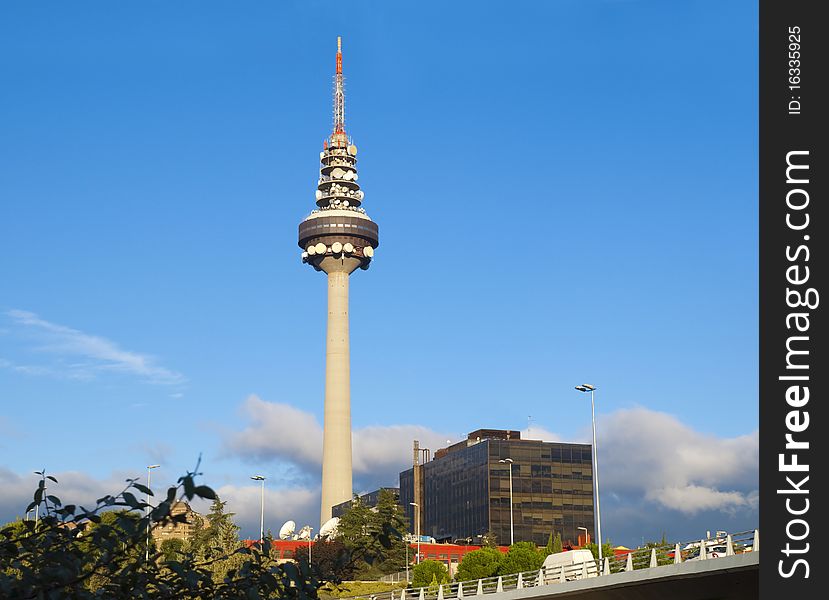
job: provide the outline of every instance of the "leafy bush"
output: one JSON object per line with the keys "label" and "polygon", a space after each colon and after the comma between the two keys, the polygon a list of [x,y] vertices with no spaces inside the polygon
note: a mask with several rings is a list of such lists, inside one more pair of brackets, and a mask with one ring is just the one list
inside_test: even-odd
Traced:
{"label": "leafy bush", "polygon": [[448,570],[446,566],[443,562],[432,560],[425,560],[416,565],[412,571],[412,583],[413,587],[425,587],[433,584],[433,578],[435,584],[442,583],[448,579]]}
{"label": "leafy bush", "polygon": [[535,571],[539,569],[543,563],[546,554],[538,550],[536,546],[531,542],[517,542],[511,545],[505,556],[500,560],[497,575],[506,575],[529,571]]}
{"label": "leafy bush", "polygon": [[[210,559],[202,561],[191,552],[167,557],[151,548],[150,560],[145,559],[148,527],[184,521],[185,515],[171,516],[171,507],[177,500],[199,498],[218,500],[212,488],[195,484],[196,472],[189,472],[179,479],[177,486],[168,488],[166,498],[153,507],[137,498],[135,493],[153,495],[148,488],[131,479],[120,493],[99,498],[92,509],[64,503],[55,495],[46,495],[46,480],[58,483],[55,478],[43,473],[28,510],[40,507],[41,518],[37,521],[15,522],[0,529],[0,597],[20,599],[37,598],[61,599],[114,598],[171,599],[287,598],[296,599],[315,598],[318,583],[308,570],[291,563],[276,564],[265,549],[238,545],[228,552],[215,548]],[[217,568],[224,574],[216,576]]]}
{"label": "leafy bush", "polygon": [[497,574],[503,555],[499,550],[487,547],[467,553],[460,562],[456,576],[456,581],[469,581],[493,576]]}

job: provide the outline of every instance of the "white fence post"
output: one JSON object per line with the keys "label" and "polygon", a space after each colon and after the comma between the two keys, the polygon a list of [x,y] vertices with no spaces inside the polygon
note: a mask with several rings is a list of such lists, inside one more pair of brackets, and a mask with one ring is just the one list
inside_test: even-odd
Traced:
{"label": "white fence post", "polygon": [[699,559],[702,560],[706,560],[707,558],[707,551],[706,544],[705,540],[701,540],[700,543],[700,548]]}
{"label": "white fence post", "polygon": [[610,571],[609,558],[604,556],[603,569],[602,575],[610,575]]}
{"label": "white fence post", "polygon": [[539,569],[536,582],[536,586],[538,586],[545,585],[545,581],[544,570],[542,567],[541,569]]}
{"label": "white fence post", "polygon": [[458,582],[458,588],[456,597],[460,600],[463,599],[464,595],[463,586],[463,582]]}
{"label": "white fence post", "polygon": [[524,587],[523,580],[523,573],[519,572],[517,577],[516,588],[517,589],[521,589]]}
{"label": "white fence post", "polygon": [[400,600],[406,600],[406,588],[401,589],[401,593]]}
{"label": "white fence post", "polygon": [[675,553],[674,560],[674,564],[678,564],[682,562],[682,559],[680,546],[679,542],[675,544],[674,555]]}
{"label": "white fence post", "polygon": [[417,600],[425,600],[425,592],[423,587],[421,587],[420,590],[419,595],[419,599]]}
{"label": "white fence post", "polygon": [[483,583],[482,579],[479,579],[478,582],[477,586],[476,595],[482,595],[484,594],[483,587]]}
{"label": "white fence post", "polygon": [[760,542],[759,529],[755,529],[753,539],[752,551],[756,552],[759,551],[760,547]]}
{"label": "white fence post", "polygon": [[728,534],[726,540],[726,556],[732,556],[734,555],[734,551],[733,542],[731,534]]}
{"label": "white fence post", "polygon": [[444,600],[443,585],[444,584],[439,584],[439,586],[437,596],[437,600]]}
{"label": "white fence post", "polygon": [[658,565],[657,560],[656,553],[656,549],[652,547],[651,551],[649,567],[650,568],[656,567]]}
{"label": "white fence post", "polygon": [[632,571],[634,570],[632,557],[632,552],[628,552],[627,557],[625,569],[627,571]]}
{"label": "white fence post", "polygon": [[498,576],[496,587],[496,593],[499,593],[504,591],[503,585],[503,581],[502,576]]}
{"label": "white fence post", "polygon": [[588,578],[588,573],[587,562],[585,561],[583,562],[582,563],[582,576],[583,580]]}

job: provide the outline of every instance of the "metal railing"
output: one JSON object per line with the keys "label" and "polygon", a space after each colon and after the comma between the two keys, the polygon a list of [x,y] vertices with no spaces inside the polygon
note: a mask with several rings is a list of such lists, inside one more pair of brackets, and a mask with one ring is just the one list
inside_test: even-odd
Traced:
{"label": "metal railing", "polygon": [[608,576],[618,573],[635,570],[657,568],[664,565],[681,563],[690,560],[708,560],[720,557],[759,551],[759,529],[715,538],[709,538],[682,543],[658,545],[636,549],[611,557],[605,557],[603,561],[593,560],[566,565],[543,567],[537,570],[467,581],[447,583],[410,589],[393,590],[379,593],[345,597],[339,600],[438,600],[461,599],[468,596],[496,593],[510,590],[559,584],[569,581]]}

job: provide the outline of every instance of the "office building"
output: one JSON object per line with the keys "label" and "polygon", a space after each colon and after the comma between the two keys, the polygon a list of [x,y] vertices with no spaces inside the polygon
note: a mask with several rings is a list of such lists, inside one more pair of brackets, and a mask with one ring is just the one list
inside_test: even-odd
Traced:
{"label": "office building", "polygon": [[586,528],[593,539],[594,525],[591,449],[590,444],[574,444],[521,439],[518,431],[483,429],[468,434],[467,439],[436,451],[432,460],[421,460],[428,452],[415,445],[414,467],[400,473],[400,501],[412,525],[412,532],[417,532],[416,519],[419,511],[421,535],[429,535],[438,540],[461,540],[477,544],[488,531],[494,533],[499,544],[509,544],[511,536],[510,517],[510,459],[512,471],[512,510],[514,541],[529,541],[545,546],[551,533],[560,532],[564,543],[577,543],[585,536],[579,528]]}

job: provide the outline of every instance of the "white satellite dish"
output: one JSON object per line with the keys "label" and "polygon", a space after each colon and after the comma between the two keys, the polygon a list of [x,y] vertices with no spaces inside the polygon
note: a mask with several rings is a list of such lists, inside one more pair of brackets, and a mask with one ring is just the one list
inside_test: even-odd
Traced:
{"label": "white satellite dish", "polygon": [[279,532],[279,538],[283,540],[289,539],[293,535],[296,528],[296,524],[293,520],[289,520],[284,523]]}
{"label": "white satellite dish", "polygon": [[325,152],[320,152],[320,159],[323,159],[325,156]]}
{"label": "white satellite dish", "polygon": [[347,149],[348,153],[354,156],[356,156],[357,152],[357,148],[356,145],[349,145]]}
{"label": "white satellite dish", "polygon": [[344,244],[343,248],[345,252],[350,254],[354,249],[353,245],[351,243],[348,243]]}
{"label": "white satellite dish", "polygon": [[325,522],[321,527],[319,533],[319,539],[329,538],[336,535],[339,521],[339,517],[334,517]]}
{"label": "white satellite dish", "polygon": [[338,242],[334,242],[331,247],[332,251],[336,254],[338,254],[342,251],[343,247],[342,243]]}
{"label": "white satellite dish", "polygon": [[322,243],[317,243],[315,246],[316,253],[322,255],[326,254],[327,247]]}
{"label": "white satellite dish", "polygon": [[315,255],[316,253],[316,249],[314,245],[310,245],[306,248],[306,252],[310,255]]}
{"label": "white satellite dish", "polygon": [[299,532],[297,536],[298,541],[299,540],[309,540],[310,538],[311,531],[311,527],[307,525],[306,524]]}
{"label": "white satellite dish", "polygon": [[374,253],[374,249],[370,246],[365,246],[363,249],[363,255],[369,258],[373,257]]}
{"label": "white satellite dish", "polygon": [[344,172],[341,168],[337,167],[332,171],[332,175],[335,179],[339,179],[343,177],[344,173]]}
{"label": "white satellite dish", "polygon": [[349,171],[346,171],[343,175],[343,179],[346,180],[352,180],[353,178],[353,172]]}
{"label": "white satellite dish", "polygon": [[317,190],[315,195],[317,200],[321,199],[323,197],[323,193],[319,190]]}

